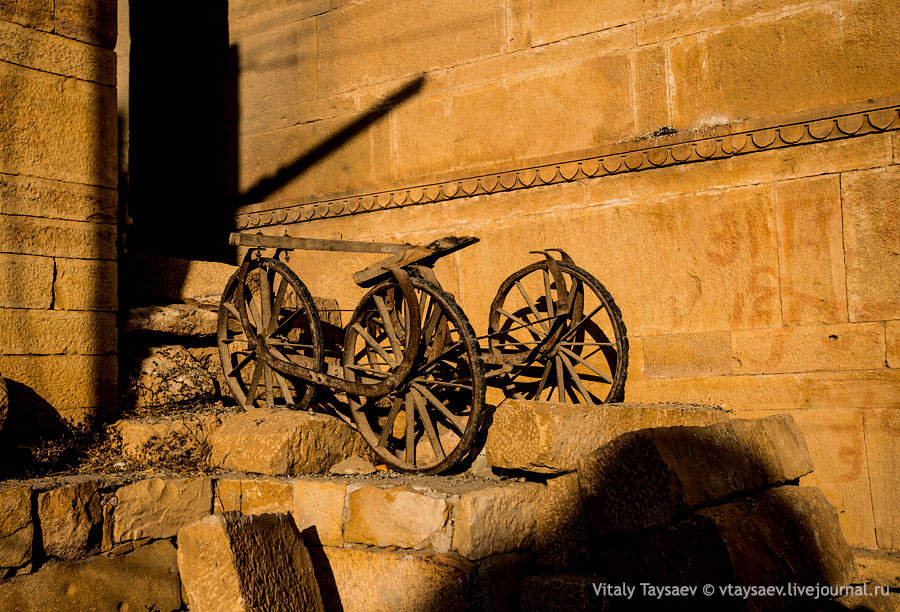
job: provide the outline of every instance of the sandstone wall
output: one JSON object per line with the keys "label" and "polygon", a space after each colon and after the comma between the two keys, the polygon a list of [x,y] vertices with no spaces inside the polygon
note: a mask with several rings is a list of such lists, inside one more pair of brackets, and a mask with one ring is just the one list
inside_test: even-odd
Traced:
{"label": "sandstone wall", "polygon": [[115,402],[116,388],[116,151],[115,3],[110,0],[0,0],[0,375],[9,380],[11,410],[24,406],[24,400],[75,421]]}
{"label": "sandstone wall", "polygon": [[[838,506],[845,531],[854,545],[897,549],[900,535],[897,521],[900,331],[897,193],[900,186],[900,81],[900,22],[888,0],[743,2],[498,0],[445,3],[313,0],[297,3],[238,0],[230,3],[230,35],[240,63],[240,190],[252,196],[236,217],[238,229],[319,237],[426,242],[445,234],[478,235],[483,241],[439,264],[439,276],[483,333],[492,296],[503,277],[534,258],[528,249],[562,246],[607,286],[621,307],[632,339],[627,400],[716,403],[738,411],[792,412],[809,441],[817,471],[811,480]],[[361,293],[348,276],[372,258],[294,253],[291,262],[315,295],[335,295],[349,308]],[[419,73],[426,79],[383,115],[377,107]]]}

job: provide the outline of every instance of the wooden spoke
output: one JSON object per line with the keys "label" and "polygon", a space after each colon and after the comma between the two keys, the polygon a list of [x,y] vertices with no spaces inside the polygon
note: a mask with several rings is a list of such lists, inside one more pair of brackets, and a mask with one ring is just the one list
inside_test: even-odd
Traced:
{"label": "wooden spoke", "polygon": [[382,320],[382,323],[385,329],[394,353],[396,355],[400,355],[402,352],[402,348],[394,326],[390,319],[387,309],[381,296],[376,295],[372,297],[377,308]]}
{"label": "wooden spoke", "polygon": [[418,394],[413,394],[413,400],[416,410],[419,414],[433,450],[442,461],[446,456],[437,433],[434,425],[428,413],[424,397]]}
{"label": "wooden spoke", "polygon": [[537,310],[536,305],[525,290],[521,283],[517,279],[515,285],[527,304],[532,313],[545,333],[549,333],[549,329],[545,323],[541,321],[542,317]]}
{"label": "wooden spoke", "polygon": [[576,385],[579,391],[588,403],[593,403],[590,395],[570,360],[564,355],[558,354],[558,359],[559,357],[565,366]]}
{"label": "wooden spoke", "polygon": [[366,342],[374,350],[387,362],[392,366],[396,365],[396,363],[374,338],[357,323],[354,323],[353,328]]}
{"label": "wooden spoke", "polygon": [[422,385],[414,382],[412,385],[425,399],[433,405],[450,424],[452,431],[462,438],[465,427],[465,423],[461,424],[457,421],[458,417],[450,412],[450,410],[429,390]]}
{"label": "wooden spoke", "polygon": [[392,401],[392,406],[387,418],[383,429],[378,440],[377,446],[381,447],[385,447],[388,438],[392,432],[394,423],[401,408],[402,402],[398,400]]}
{"label": "wooden spoke", "polygon": [[267,407],[270,409],[274,408],[274,394],[273,371],[270,367],[266,366],[264,372],[266,399]]}
{"label": "wooden spoke", "polygon": [[600,304],[587,316],[582,318],[575,326],[570,329],[560,338],[560,342],[564,341],[579,328],[586,322],[590,320],[594,315],[604,308],[604,304]]}
{"label": "wooden spoke", "polygon": [[273,308],[270,314],[269,322],[267,326],[267,335],[272,335],[285,300],[288,283],[287,283],[286,279],[282,278],[277,292]]}
{"label": "wooden spoke", "polygon": [[552,362],[548,361],[544,368],[535,396],[535,398],[539,400],[542,392],[546,385],[548,381],[549,374],[551,367],[551,363]]}
{"label": "wooden spoke", "polygon": [[345,368],[361,372],[370,376],[383,379],[388,377],[388,373],[381,371],[365,367],[366,366],[346,365]]}
{"label": "wooden spoke", "polygon": [[520,327],[526,329],[532,335],[534,339],[539,341],[543,338],[532,329],[534,323],[529,323],[518,317],[502,309],[498,309],[498,313],[502,314],[522,326]]}
{"label": "wooden spoke", "polygon": [[555,358],[555,365],[558,391],[557,395],[560,402],[565,402],[564,390],[565,384],[564,385],[563,368],[560,356],[557,354]]}
{"label": "wooden spoke", "polygon": [[254,359],[256,355],[255,352],[250,352],[247,356],[240,360],[237,365],[236,365],[227,372],[226,371],[226,376],[232,376],[239,371],[245,367],[248,363]]}
{"label": "wooden spoke", "polygon": [[414,433],[415,421],[415,410],[411,392],[407,392],[404,401],[404,406],[406,421],[405,442],[406,440],[405,461],[412,466],[416,466],[415,437]]}
{"label": "wooden spoke", "polygon": [[257,360],[251,379],[247,394],[247,397],[246,401],[247,405],[253,405],[255,398],[263,365],[261,361]]}
{"label": "wooden spoke", "polygon": [[586,367],[595,373],[605,384],[611,384],[612,381],[606,375],[584,359],[572,351],[560,345],[559,350],[567,355],[583,364]]}
{"label": "wooden spoke", "polygon": [[260,325],[258,328],[260,335],[267,333],[271,316],[271,308],[272,304],[271,297],[271,290],[269,272],[265,266],[259,267],[260,297]]}

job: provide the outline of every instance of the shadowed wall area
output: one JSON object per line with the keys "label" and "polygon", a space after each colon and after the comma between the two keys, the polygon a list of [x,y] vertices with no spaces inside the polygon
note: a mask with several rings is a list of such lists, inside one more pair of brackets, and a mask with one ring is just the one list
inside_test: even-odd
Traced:
{"label": "shadowed wall area", "polygon": [[115,55],[116,17],[114,1],[31,0],[19,2],[0,2],[0,374],[8,383],[10,412],[2,443],[5,453],[41,434],[63,433],[62,422],[80,423],[102,414],[116,404],[116,220],[117,212]]}

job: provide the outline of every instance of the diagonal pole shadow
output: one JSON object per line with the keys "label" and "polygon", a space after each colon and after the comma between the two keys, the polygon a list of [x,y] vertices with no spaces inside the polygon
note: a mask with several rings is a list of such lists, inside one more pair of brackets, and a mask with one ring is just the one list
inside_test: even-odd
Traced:
{"label": "diagonal pole shadow", "polygon": [[238,203],[244,205],[260,202],[304,172],[309,168],[338,149],[362,131],[421,90],[426,80],[425,75],[420,75],[399,88],[363,114],[345,125],[336,132],[313,147],[290,163],[283,166],[274,173],[259,180],[238,196]]}

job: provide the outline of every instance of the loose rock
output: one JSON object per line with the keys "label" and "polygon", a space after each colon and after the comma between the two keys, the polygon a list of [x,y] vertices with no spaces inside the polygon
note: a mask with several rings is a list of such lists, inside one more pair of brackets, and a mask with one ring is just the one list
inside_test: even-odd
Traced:
{"label": "loose rock", "polygon": [[279,611],[308,610],[324,610],[311,559],[289,515],[285,514],[266,514],[251,517],[230,512],[210,517],[181,529],[178,534],[178,565],[190,609],[195,612],[221,612],[263,610]]}
{"label": "loose rock", "polygon": [[147,333],[162,334],[181,337],[213,337],[216,333],[218,316],[216,312],[188,304],[172,304],[163,306],[152,305],[132,309],[128,313],[128,317],[123,330],[127,333]]}
{"label": "loose rock", "polygon": [[30,564],[32,556],[32,543],[34,530],[31,512],[31,487],[21,485],[0,487],[0,579],[17,573],[18,569]]}
{"label": "loose rock", "polygon": [[45,554],[62,559],[73,559],[83,556],[100,544],[102,516],[98,486],[95,481],[89,480],[63,486],[41,493],[37,497],[37,509],[41,531],[41,537]]}
{"label": "loose rock", "polygon": [[440,552],[447,552],[450,547],[450,530],[448,524],[450,505],[444,497],[417,490],[408,485],[384,489],[374,486],[365,486],[350,493],[348,516],[344,529],[345,541],[384,547],[395,546],[403,548],[432,548]]}
{"label": "loose rock", "polygon": [[727,420],[727,413],[719,409],[705,406],[653,404],[610,404],[589,406],[507,399],[496,410],[487,438],[485,448],[488,461],[493,467],[550,474],[574,471],[579,458],[601,447],[623,433],[653,427],[680,425],[704,425]]}
{"label": "loose rock", "polygon": [[333,465],[353,455],[368,455],[368,448],[361,435],[341,420],[327,415],[287,410],[270,410],[259,409],[228,416],[211,437],[211,464],[232,470],[272,475],[290,475],[328,472]]}
{"label": "loose rock", "polygon": [[535,536],[537,504],[545,487],[537,483],[505,483],[471,490],[462,494],[453,507],[454,530],[453,537],[453,549],[469,559],[479,559],[489,555],[524,549],[531,545]]}
{"label": "loose rock", "polygon": [[365,475],[374,473],[376,470],[372,462],[358,455],[354,455],[342,461],[341,461],[330,468],[329,472],[333,474],[344,475]]}

